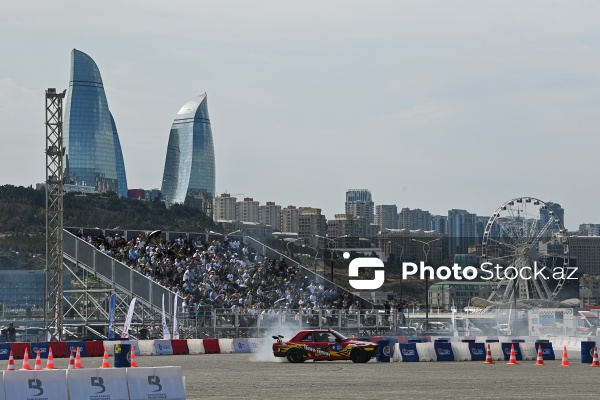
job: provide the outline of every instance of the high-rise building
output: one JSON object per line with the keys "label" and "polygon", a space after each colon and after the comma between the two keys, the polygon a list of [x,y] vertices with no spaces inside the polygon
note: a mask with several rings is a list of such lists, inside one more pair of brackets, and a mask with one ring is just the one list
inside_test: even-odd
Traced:
{"label": "high-rise building", "polygon": [[546,202],[547,207],[540,208],[540,214],[539,218],[543,227],[550,219],[551,221],[548,227],[549,229],[554,230],[558,229],[559,227],[554,221],[554,217],[558,217],[564,226],[565,223],[564,218],[564,210],[559,203]]}
{"label": "high-rise building", "polygon": [[589,223],[585,224],[581,224],[579,225],[578,234],[580,236],[600,236],[600,224],[592,224]]}
{"label": "high-rise building", "polygon": [[282,210],[281,215],[281,232],[296,233],[298,232],[298,219],[299,215],[298,210],[295,206],[290,205]]}
{"label": "high-rise building", "polygon": [[449,243],[449,254],[467,254],[469,246],[476,244],[480,244],[482,232],[478,232],[478,219],[476,214],[472,214],[464,210],[453,209],[448,211],[447,232]]}
{"label": "high-rise building", "polygon": [[229,194],[228,193],[224,193],[214,199],[214,207],[213,220],[217,221],[224,220],[236,220],[236,207],[237,199]]}
{"label": "high-rise building", "polygon": [[380,229],[396,229],[398,226],[398,214],[396,205],[378,205],[375,207],[376,211],[376,223]]}
{"label": "high-rise building", "polygon": [[374,204],[370,190],[364,189],[349,189],[346,193],[345,214],[347,214],[363,218],[371,223],[375,223],[374,208]]}
{"label": "high-rise building", "polygon": [[327,232],[327,221],[325,216],[321,214],[321,208],[304,207],[300,207],[298,211],[298,238],[303,239],[307,239],[312,246],[318,246],[319,242],[319,238],[314,235],[325,236]]}
{"label": "high-rise building", "polygon": [[274,232],[278,232],[281,231],[281,221],[282,209],[280,205],[276,205],[275,202],[268,202],[264,205],[259,206],[259,221],[264,224],[272,226]]}
{"label": "high-rise building", "polygon": [[446,234],[447,232],[447,225],[448,217],[446,216],[436,215],[432,215],[431,218],[431,230],[435,231],[441,234]]}
{"label": "high-rise building", "polygon": [[178,203],[192,205],[210,215],[212,214],[212,201],[215,194],[215,160],[212,134],[207,105],[207,95],[203,94],[189,101],[181,107],[175,118],[170,131],[161,191],[163,198],[169,206]]}
{"label": "high-rise building", "polygon": [[337,247],[370,247],[370,243],[376,241],[377,231],[377,225],[369,223],[367,219],[361,217],[357,217],[349,214],[335,214],[334,219],[327,221],[327,237],[335,239]]}
{"label": "high-rise building", "polygon": [[244,200],[236,203],[236,220],[244,222],[252,222],[259,223],[259,202],[254,200],[250,197],[246,197]]}
{"label": "high-rise building", "polygon": [[429,211],[425,211],[420,209],[415,209],[403,208],[400,212],[398,218],[399,220],[398,227],[400,229],[417,230],[422,230],[426,231],[431,229],[431,215]]}
{"label": "high-rise building", "polygon": [[71,73],[64,120],[64,142],[66,150],[65,165],[65,176],[66,184],[84,187],[94,187],[96,192],[116,191],[120,196],[127,197],[128,190],[124,162],[116,125],[108,106],[100,72],[94,60],[86,54],[74,48],[71,54]]}

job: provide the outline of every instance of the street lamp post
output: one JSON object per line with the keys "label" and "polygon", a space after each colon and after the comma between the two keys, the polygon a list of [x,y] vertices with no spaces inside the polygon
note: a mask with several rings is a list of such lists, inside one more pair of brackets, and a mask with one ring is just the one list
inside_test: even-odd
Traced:
{"label": "street lamp post", "polygon": [[[391,247],[393,243],[394,247],[394,250],[397,245],[401,248],[401,252],[399,257],[397,258],[398,262],[398,265],[401,267],[403,253],[404,249],[402,245],[397,244],[391,240],[387,242],[390,246],[390,254],[392,250]],[[400,300],[402,301],[403,297],[403,293],[402,282],[403,284],[402,275],[402,268],[400,268]]]}
{"label": "street lamp post", "polygon": [[335,244],[333,245],[337,247],[337,239],[348,237],[348,235],[343,235],[338,237],[330,238],[318,235],[315,234],[314,237],[324,239],[328,241],[328,247],[330,250],[331,270],[331,282],[334,283],[334,269],[333,256],[333,252],[330,246],[331,242]]}
{"label": "street lamp post", "polygon": [[313,263],[313,267],[315,276],[316,279],[316,262],[318,254],[318,250],[316,248],[303,244],[302,248],[303,247],[306,247],[310,249],[315,250],[315,255]]}
{"label": "street lamp post", "polygon": [[[428,274],[425,274],[425,294],[426,308],[425,327],[427,331],[429,328],[428,322],[429,308],[429,292],[428,294],[429,287],[429,283]],[[430,244],[436,241],[440,240],[440,238],[436,238],[427,242],[415,239],[410,240],[423,244],[423,249],[425,257],[425,266],[427,266],[428,256],[430,249]]]}

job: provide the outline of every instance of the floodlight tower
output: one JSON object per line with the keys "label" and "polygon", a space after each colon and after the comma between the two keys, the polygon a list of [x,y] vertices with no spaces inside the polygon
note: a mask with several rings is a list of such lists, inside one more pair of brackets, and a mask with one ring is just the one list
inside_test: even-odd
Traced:
{"label": "floodlight tower", "polygon": [[46,250],[45,285],[44,324],[50,341],[60,341],[63,322],[62,304],[63,292],[63,281],[62,277],[63,261],[62,245],[63,233],[63,158],[65,152],[62,133],[63,117],[62,105],[66,90],[61,93],[57,93],[55,88],[48,88],[45,93],[46,101],[46,185]]}

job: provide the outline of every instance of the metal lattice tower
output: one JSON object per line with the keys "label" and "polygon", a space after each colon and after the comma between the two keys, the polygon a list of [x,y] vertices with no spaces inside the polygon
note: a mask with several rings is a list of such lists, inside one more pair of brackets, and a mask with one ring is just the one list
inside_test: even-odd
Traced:
{"label": "metal lattice tower", "polygon": [[46,266],[45,273],[46,277],[45,298],[45,328],[51,341],[60,341],[63,322],[62,304],[63,294],[63,254],[62,249],[63,227],[63,158],[65,151],[63,147],[62,127],[63,121],[62,103],[65,96],[66,90],[58,94],[54,88],[50,88],[45,91],[46,103],[46,238]]}

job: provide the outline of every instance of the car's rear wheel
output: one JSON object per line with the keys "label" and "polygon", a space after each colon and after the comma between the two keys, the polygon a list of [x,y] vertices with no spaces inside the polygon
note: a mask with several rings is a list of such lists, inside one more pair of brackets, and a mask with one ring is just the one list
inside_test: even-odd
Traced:
{"label": "car's rear wheel", "polygon": [[357,363],[365,363],[369,361],[370,357],[364,349],[360,348],[356,348],[352,350],[350,358],[351,358],[352,362]]}
{"label": "car's rear wheel", "polygon": [[286,354],[286,359],[291,363],[300,363],[304,361],[304,356],[303,352],[299,349],[290,349]]}

